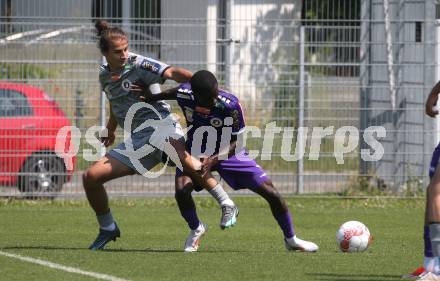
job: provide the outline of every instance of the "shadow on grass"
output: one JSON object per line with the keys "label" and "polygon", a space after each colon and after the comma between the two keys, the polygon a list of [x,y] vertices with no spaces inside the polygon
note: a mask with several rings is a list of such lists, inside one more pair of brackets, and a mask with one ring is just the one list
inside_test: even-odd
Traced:
{"label": "shadow on grass", "polygon": [[[179,249],[156,249],[152,248],[138,249],[130,249],[115,248],[111,249],[106,249],[97,251],[97,252],[132,253],[183,253],[183,250]],[[6,247],[0,248],[0,250],[88,250],[88,248],[80,247],[72,247],[38,246],[14,246],[12,247]],[[216,249],[211,250],[202,250],[197,254],[210,253],[232,253],[245,252],[247,251],[227,250],[224,251]]]}
{"label": "shadow on grass", "polygon": [[[88,248],[80,247],[63,247],[41,246],[15,246],[13,247],[8,247],[0,248],[0,250],[88,250]],[[182,252],[181,250],[171,249],[156,249],[148,248],[146,249],[109,249],[99,250],[99,252],[147,252],[145,253],[151,252],[158,253],[162,252],[166,253],[173,252]]]}
{"label": "shadow on grass", "polygon": [[385,281],[402,280],[401,276],[397,275],[383,274],[347,274],[325,273],[311,273],[313,274],[308,274],[306,275],[313,276],[316,280],[339,281]]}
{"label": "shadow on grass", "polygon": [[[178,253],[184,253],[183,250],[179,249],[178,250],[174,249],[156,249],[149,248],[145,249],[107,249],[103,251],[108,252],[147,252],[145,253],[151,252],[158,253],[162,252],[167,253],[173,252]],[[229,250],[224,250],[224,251],[216,249],[214,250],[201,250],[197,252],[198,255],[202,254],[221,253],[243,253],[247,251]]]}
{"label": "shadow on grass", "polygon": [[86,248],[74,247],[60,247],[42,246],[13,246],[11,247],[6,247],[0,248],[0,250],[83,250]]}

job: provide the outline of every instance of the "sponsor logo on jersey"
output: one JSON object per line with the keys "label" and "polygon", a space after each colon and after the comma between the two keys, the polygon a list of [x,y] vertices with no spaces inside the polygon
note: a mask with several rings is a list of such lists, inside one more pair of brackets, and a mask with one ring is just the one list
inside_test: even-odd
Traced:
{"label": "sponsor logo on jersey", "polygon": [[210,119],[210,124],[215,127],[221,127],[223,125],[223,121],[219,118],[215,117]]}
{"label": "sponsor logo on jersey", "polygon": [[231,113],[231,114],[233,121],[233,125],[232,123],[233,128],[237,130],[238,129],[240,128],[240,124],[239,115],[240,115],[238,111],[239,110],[233,110]]}
{"label": "sponsor logo on jersey", "polygon": [[158,74],[160,69],[160,64],[149,60],[145,59],[140,65],[141,68]]}

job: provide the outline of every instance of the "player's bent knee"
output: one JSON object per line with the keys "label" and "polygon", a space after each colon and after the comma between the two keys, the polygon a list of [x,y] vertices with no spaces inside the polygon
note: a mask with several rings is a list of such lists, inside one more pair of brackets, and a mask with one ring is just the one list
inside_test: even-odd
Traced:
{"label": "player's bent knee", "polygon": [[275,199],[281,199],[281,196],[270,181],[266,181],[261,184],[260,189],[268,198]]}
{"label": "player's bent knee", "polygon": [[186,196],[192,192],[193,190],[193,185],[192,183],[188,183],[184,185],[180,185],[176,186],[176,191],[175,189],[176,196]]}
{"label": "player's bent knee", "polygon": [[98,173],[97,173],[91,169],[87,169],[82,176],[83,182],[83,184],[85,188],[92,187],[97,184],[102,184],[101,179]]}
{"label": "player's bent knee", "polygon": [[188,177],[186,176],[176,177],[175,192],[175,196],[176,198],[182,196],[186,197],[186,196],[190,195],[193,190],[193,183],[191,179]]}
{"label": "player's bent knee", "polygon": [[287,207],[284,200],[279,192],[275,189],[271,181],[267,181],[261,184],[258,192],[257,193],[267,200],[266,201],[270,204],[272,208],[283,212],[287,210]]}

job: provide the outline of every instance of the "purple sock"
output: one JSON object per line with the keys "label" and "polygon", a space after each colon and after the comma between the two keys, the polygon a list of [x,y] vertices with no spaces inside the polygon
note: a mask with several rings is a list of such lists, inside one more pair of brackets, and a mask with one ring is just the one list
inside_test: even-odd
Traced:
{"label": "purple sock", "polygon": [[195,230],[199,225],[199,220],[195,209],[186,209],[188,210],[181,211],[181,214],[183,218],[184,218],[188,225],[191,230]]}
{"label": "purple sock", "polygon": [[285,212],[287,213],[283,213],[275,215],[274,216],[283,232],[285,238],[289,238],[293,237],[295,232],[294,229],[291,216],[289,211]]}
{"label": "purple sock", "polygon": [[424,227],[424,256],[427,257],[433,257],[432,246],[430,236],[430,232],[429,227],[430,226],[426,225]]}

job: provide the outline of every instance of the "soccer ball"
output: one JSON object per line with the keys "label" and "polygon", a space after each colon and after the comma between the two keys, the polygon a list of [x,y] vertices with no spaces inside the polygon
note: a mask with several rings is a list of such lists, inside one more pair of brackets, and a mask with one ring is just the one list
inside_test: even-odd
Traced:
{"label": "soccer ball", "polygon": [[342,252],[362,252],[367,249],[371,242],[371,236],[368,228],[362,223],[358,221],[348,221],[341,225],[339,229],[336,234],[336,239],[339,247]]}

